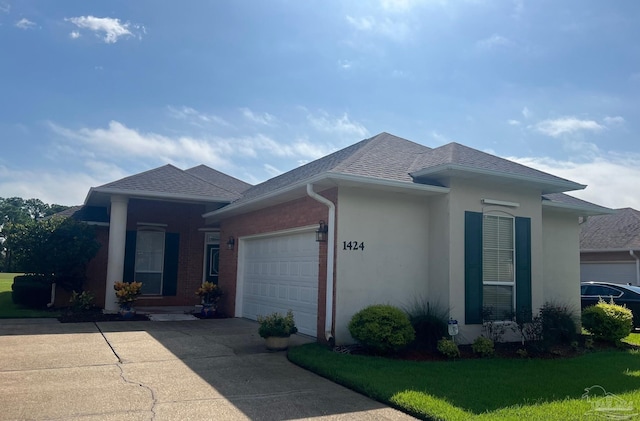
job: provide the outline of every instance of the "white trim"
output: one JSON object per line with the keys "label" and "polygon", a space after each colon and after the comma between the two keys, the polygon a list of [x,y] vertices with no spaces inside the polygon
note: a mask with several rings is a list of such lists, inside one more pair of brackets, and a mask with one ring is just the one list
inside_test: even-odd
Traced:
{"label": "white trim", "polygon": [[613,214],[616,212],[614,209],[610,209],[602,207],[596,205],[592,206],[578,206],[578,205],[555,202],[549,200],[542,200],[542,207],[552,208],[560,210],[566,210],[571,211],[582,212],[588,216],[600,215]]}
{"label": "white trim", "polygon": [[242,236],[237,239],[238,241],[258,239],[260,238],[282,236],[296,233],[314,231],[317,229],[318,225],[310,225],[306,226],[287,229],[276,231],[272,231],[264,233],[256,234],[252,235]]}
{"label": "white trim", "polygon": [[480,200],[483,204],[501,206],[516,208],[517,208],[521,205],[519,203],[506,201],[492,199],[484,198]]}
{"label": "white trim", "polygon": [[231,203],[232,199],[224,198],[216,198],[211,196],[201,195],[188,195],[148,191],[141,191],[122,189],[103,188],[98,187],[96,188],[90,188],[85,200],[84,204],[87,205],[92,194],[121,195],[131,199],[139,198],[142,199],[166,199],[178,201],[188,201],[202,203]]}
{"label": "white trim", "polygon": [[264,194],[254,198],[243,201],[235,202],[216,210],[203,214],[202,217],[207,218],[213,216],[217,216],[278,196],[297,189],[306,188],[306,184],[316,184],[322,181],[343,181],[366,184],[377,186],[407,190],[437,193],[447,194],[451,190],[446,187],[428,185],[410,182],[406,182],[386,179],[349,175],[334,173],[323,173],[310,178]]}

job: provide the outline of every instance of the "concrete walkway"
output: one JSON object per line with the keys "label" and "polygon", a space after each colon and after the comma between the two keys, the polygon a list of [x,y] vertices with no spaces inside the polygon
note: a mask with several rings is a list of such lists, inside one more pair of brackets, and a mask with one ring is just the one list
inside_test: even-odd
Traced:
{"label": "concrete walkway", "polygon": [[[335,420],[407,420],[411,417],[371,400],[289,363],[284,352],[270,353],[265,350],[263,340],[257,336],[257,323],[239,319],[153,322],[118,322],[61,324],[54,320],[5,320],[0,320],[0,420],[287,420],[302,419]],[[309,340],[295,335],[292,340],[298,344]]]}

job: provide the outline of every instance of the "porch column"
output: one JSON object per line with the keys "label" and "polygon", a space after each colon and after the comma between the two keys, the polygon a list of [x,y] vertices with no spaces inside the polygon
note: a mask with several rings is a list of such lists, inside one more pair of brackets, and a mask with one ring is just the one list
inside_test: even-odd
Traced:
{"label": "porch column", "polygon": [[128,198],[121,196],[111,196],[111,202],[108,253],[107,272],[105,290],[105,312],[115,312],[119,309],[116,299],[114,287],[115,282],[123,280],[125,252],[127,217]]}

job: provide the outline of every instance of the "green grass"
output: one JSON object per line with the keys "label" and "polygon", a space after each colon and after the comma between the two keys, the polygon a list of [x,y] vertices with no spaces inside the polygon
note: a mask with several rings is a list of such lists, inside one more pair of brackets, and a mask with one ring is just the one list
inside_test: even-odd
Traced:
{"label": "green grass", "polygon": [[43,310],[35,310],[15,305],[12,301],[11,295],[12,293],[11,285],[12,287],[14,277],[22,274],[16,273],[0,273],[0,318],[23,318],[46,317],[58,317],[59,313],[55,311]]}
{"label": "green grass", "polygon": [[[593,352],[578,357],[561,359],[473,359],[448,362],[416,362],[355,355],[338,354],[318,344],[309,344],[289,350],[289,359],[299,365],[375,399],[391,405],[422,419],[445,420],[581,420],[591,408],[590,402],[581,398],[586,388],[597,385],[633,404],[636,412],[640,412],[640,352],[617,350]],[[631,339],[640,341],[640,335]]]}

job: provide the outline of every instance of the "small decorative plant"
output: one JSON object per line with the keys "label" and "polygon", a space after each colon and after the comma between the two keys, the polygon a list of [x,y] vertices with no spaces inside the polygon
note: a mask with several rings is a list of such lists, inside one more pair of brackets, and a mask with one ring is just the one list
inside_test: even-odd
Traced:
{"label": "small decorative plant", "polygon": [[195,294],[201,297],[205,305],[216,305],[222,295],[222,291],[217,285],[212,282],[205,282],[196,290]]}
{"label": "small decorative plant", "polygon": [[142,282],[133,282],[129,283],[125,282],[116,282],[114,285],[117,301],[121,308],[126,309],[130,308],[135,301],[141,294]]}
{"label": "small decorative plant", "polygon": [[69,301],[70,305],[70,312],[74,314],[86,313],[92,311],[95,306],[94,302],[95,298],[95,295],[88,291],[83,291],[81,294],[74,290],[72,293]]}
{"label": "small decorative plant", "polygon": [[258,321],[260,325],[258,333],[262,338],[277,337],[288,337],[297,332],[293,315],[292,310],[288,310],[285,316],[279,313],[274,313],[264,316],[258,316]]}
{"label": "small decorative plant", "polygon": [[457,345],[452,339],[443,338],[437,342],[437,350],[445,356],[450,359],[454,359],[460,357],[460,353],[459,349]]}
{"label": "small decorative plant", "polygon": [[482,356],[483,357],[490,357],[494,355],[494,342],[490,339],[486,338],[480,335],[472,344],[472,348],[473,352]]}

